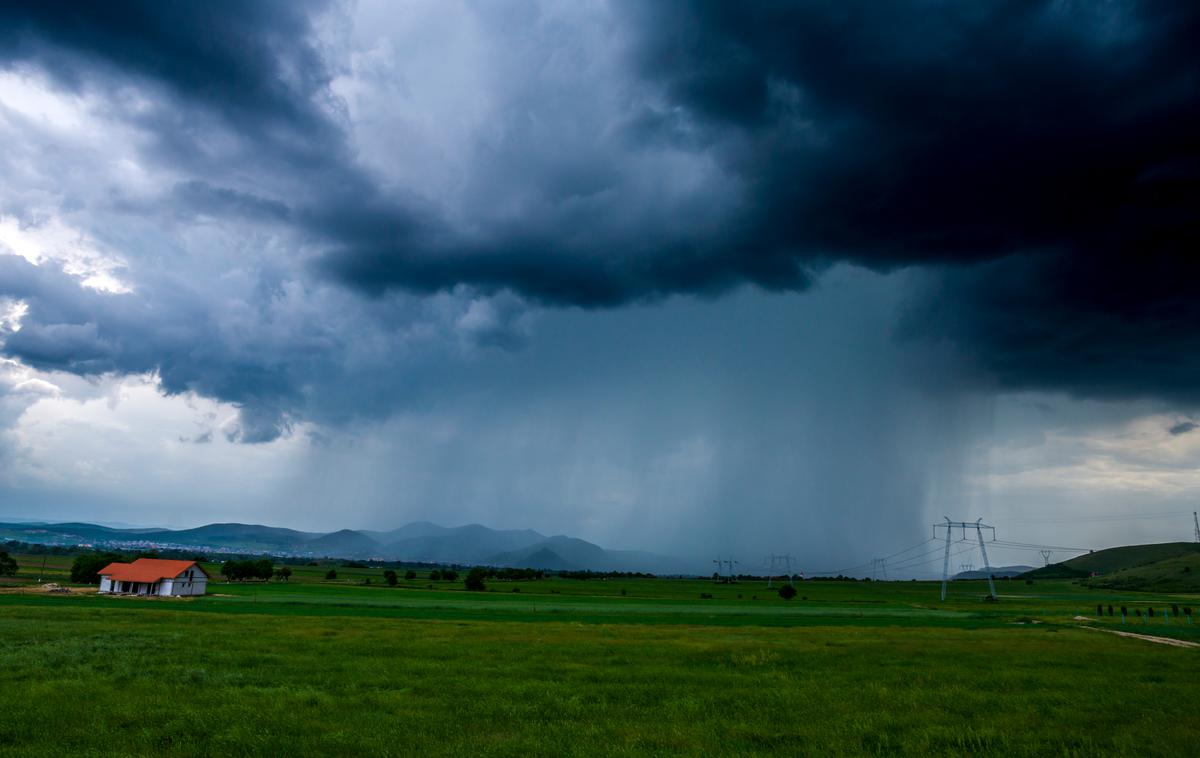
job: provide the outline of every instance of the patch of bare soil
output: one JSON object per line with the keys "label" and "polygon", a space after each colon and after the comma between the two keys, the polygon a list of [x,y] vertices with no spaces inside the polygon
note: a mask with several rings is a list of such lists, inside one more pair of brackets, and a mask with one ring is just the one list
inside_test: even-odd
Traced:
{"label": "patch of bare soil", "polygon": [[1187,648],[1200,648],[1200,643],[1182,640],[1166,637],[1155,636],[1112,629],[1102,629],[1095,627],[1083,625],[1081,628],[1089,629],[1106,632],[1120,636],[1140,639],[1155,643]]}

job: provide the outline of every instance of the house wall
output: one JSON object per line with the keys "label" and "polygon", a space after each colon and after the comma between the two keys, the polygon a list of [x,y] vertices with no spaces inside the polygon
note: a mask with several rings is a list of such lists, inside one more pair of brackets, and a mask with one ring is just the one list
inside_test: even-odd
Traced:
{"label": "house wall", "polygon": [[112,591],[112,585],[111,580],[107,577],[101,577],[99,591],[101,593],[107,593]]}
{"label": "house wall", "polygon": [[[185,596],[205,595],[206,591],[207,578],[199,569],[192,569],[193,575],[189,582],[186,571],[172,580],[164,580],[164,590],[161,595]],[[169,581],[170,587],[166,589]]]}

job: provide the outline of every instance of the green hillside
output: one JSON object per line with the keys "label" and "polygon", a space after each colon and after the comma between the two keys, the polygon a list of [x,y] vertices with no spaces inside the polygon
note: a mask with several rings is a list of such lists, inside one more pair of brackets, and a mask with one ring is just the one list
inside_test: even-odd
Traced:
{"label": "green hillside", "polygon": [[1102,550],[1028,572],[1024,576],[1035,579],[1072,578],[1086,579],[1094,574],[1100,575],[1087,580],[1090,586],[1116,589],[1176,591],[1200,591],[1200,543],[1175,542],[1171,543],[1125,546]]}
{"label": "green hillside", "polygon": [[1087,580],[1086,584],[1090,587],[1123,590],[1150,590],[1164,592],[1200,592],[1200,549],[1186,554],[1177,556],[1152,563],[1109,573]]}
{"label": "green hillside", "polygon": [[1129,569],[1184,555],[1200,554],[1200,543],[1175,542],[1169,543],[1126,546],[1107,549],[1076,557],[1063,563],[1074,569],[1103,574]]}

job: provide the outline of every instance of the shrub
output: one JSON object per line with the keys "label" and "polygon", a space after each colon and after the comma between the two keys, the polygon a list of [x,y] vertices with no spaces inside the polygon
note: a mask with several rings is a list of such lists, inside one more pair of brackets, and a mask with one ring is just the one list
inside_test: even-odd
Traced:
{"label": "shrub", "polygon": [[415,579],[417,575],[415,571],[410,569],[405,572],[404,578],[410,581]]}
{"label": "shrub", "polygon": [[469,571],[465,579],[465,586],[468,591],[483,591],[486,589],[484,581],[486,574],[486,570],[478,567],[474,567]]}
{"label": "shrub", "polygon": [[430,572],[429,577],[429,581],[438,581],[442,579],[442,573],[437,569],[435,569]]}
{"label": "shrub", "polygon": [[0,551],[0,576],[15,576],[18,570],[18,563],[5,551]]}
{"label": "shrub", "polygon": [[790,600],[796,597],[797,593],[795,587],[790,584],[785,584],[777,591],[780,597],[785,600]]}
{"label": "shrub", "polygon": [[336,580],[338,575],[336,569],[331,568],[326,572],[325,577],[326,580]]}
{"label": "shrub", "polygon": [[387,570],[384,572],[384,576],[386,583],[390,586],[394,586],[398,583],[398,579],[397,574],[394,570]]}

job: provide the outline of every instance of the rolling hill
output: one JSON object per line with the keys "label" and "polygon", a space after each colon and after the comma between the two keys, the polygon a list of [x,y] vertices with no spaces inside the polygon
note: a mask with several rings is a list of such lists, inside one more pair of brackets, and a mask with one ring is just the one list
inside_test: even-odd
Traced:
{"label": "rolling hill", "polygon": [[[1033,567],[1025,565],[992,567],[990,573],[995,578],[1009,578],[1018,576],[1033,570]],[[954,580],[971,580],[986,579],[989,574],[982,569],[974,569],[957,573],[953,577]]]}
{"label": "rolling hill", "polygon": [[1036,569],[1023,575],[1028,578],[1084,578],[1089,586],[1125,590],[1200,591],[1200,543],[1175,542],[1110,548],[1079,556],[1070,560]]}
{"label": "rolling hill", "polygon": [[[421,529],[427,532],[425,536],[410,537],[393,542],[384,546],[384,553],[401,560],[465,564],[477,564],[488,563],[491,556],[528,547],[545,539],[543,535],[531,530],[495,530],[476,524],[453,528],[438,527],[438,531],[428,530],[433,524],[422,525]],[[403,527],[397,533],[407,530]]]}
{"label": "rolling hill", "polygon": [[376,540],[364,533],[348,529],[344,529],[309,540],[304,543],[304,549],[313,554],[334,557],[346,557],[379,556],[382,552],[380,543]]}

